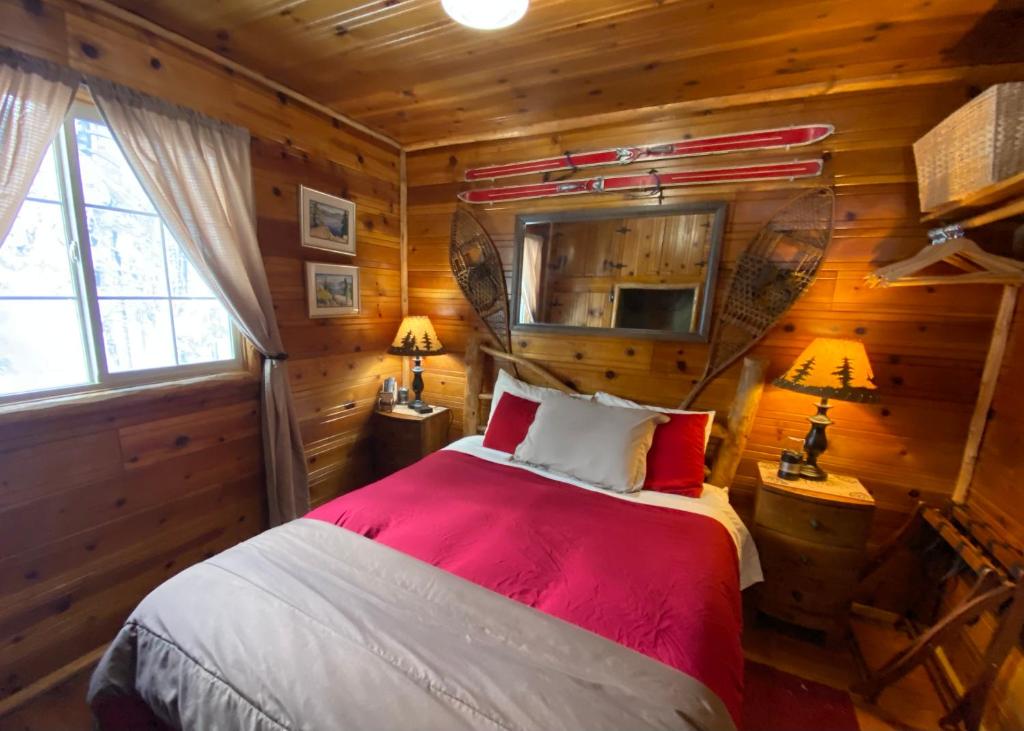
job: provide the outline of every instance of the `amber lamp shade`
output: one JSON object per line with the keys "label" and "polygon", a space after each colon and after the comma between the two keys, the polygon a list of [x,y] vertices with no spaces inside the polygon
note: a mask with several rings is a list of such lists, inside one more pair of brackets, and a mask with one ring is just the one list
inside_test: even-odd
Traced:
{"label": "amber lamp shade", "polygon": [[877,394],[872,369],[863,344],[856,340],[829,338],[817,338],[803,351],[786,373],[775,380],[774,385],[786,389],[820,397],[816,414],[808,418],[812,425],[804,441],[806,460],[801,470],[801,477],[813,480],[826,480],[828,474],[817,465],[818,458],[827,448],[826,427],[833,423],[828,417],[829,399],[866,403],[877,401]]}
{"label": "amber lamp shade", "polygon": [[424,386],[422,376],[422,356],[439,355],[448,352],[440,341],[428,316],[405,316],[387,353],[397,355],[414,357],[412,386],[416,399],[409,404],[410,408],[419,409],[427,406],[421,398]]}

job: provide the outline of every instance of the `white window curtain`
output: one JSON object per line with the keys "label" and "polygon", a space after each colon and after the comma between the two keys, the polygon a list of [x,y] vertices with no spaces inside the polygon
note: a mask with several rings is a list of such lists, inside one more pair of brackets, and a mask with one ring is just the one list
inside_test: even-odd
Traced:
{"label": "white window curtain", "polygon": [[43,60],[25,56],[7,48],[0,48],[0,246],[6,238],[36,175],[49,146],[64,120],[79,83],[80,74]]}
{"label": "white window curtain", "polygon": [[520,293],[520,304],[519,323],[524,324],[535,323],[540,315],[538,311],[540,288],[543,240],[538,236],[528,233],[524,238],[522,254]]}
{"label": "white window curtain", "polygon": [[199,271],[233,317],[237,326],[264,356],[262,422],[270,519],[273,526],[303,515],[309,509],[309,492],[302,442],[288,384],[285,357],[257,239],[250,159],[249,132],[113,83],[92,77],[86,79],[100,112],[154,204]]}

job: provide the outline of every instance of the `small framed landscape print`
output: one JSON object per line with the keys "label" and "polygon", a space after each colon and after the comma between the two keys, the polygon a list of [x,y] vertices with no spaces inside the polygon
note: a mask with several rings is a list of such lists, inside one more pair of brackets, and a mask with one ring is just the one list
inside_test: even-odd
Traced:
{"label": "small framed landscape print", "polygon": [[331,195],[300,186],[300,216],[302,245],[348,255],[356,255],[356,210],[353,202]]}
{"label": "small framed landscape print", "polygon": [[359,310],[360,297],[359,290],[359,271],[357,267],[313,262],[306,262],[307,293],[309,317],[314,318],[334,317],[357,314]]}

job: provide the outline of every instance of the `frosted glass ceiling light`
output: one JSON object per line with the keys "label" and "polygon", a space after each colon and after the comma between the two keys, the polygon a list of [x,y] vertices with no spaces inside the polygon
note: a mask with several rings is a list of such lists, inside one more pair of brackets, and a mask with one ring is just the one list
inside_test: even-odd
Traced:
{"label": "frosted glass ceiling light", "polygon": [[442,5],[447,14],[458,23],[475,29],[490,30],[507,27],[519,21],[525,14],[529,4],[529,0],[442,0]]}

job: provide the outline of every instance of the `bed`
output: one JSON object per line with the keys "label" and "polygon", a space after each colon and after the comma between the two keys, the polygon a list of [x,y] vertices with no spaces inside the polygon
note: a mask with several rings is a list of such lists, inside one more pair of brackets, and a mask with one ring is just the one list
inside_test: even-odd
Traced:
{"label": "bed", "polygon": [[[467,437],[385,479],[324,504],[301,519],[269,531],[183,572],[153,591],[128,619],[93,675],[88,697],[103,728],[137,728],[143,723],[174,728],[588,728],[730,729],[739,719],[742,697],[741,590],[761,579],[755,548],[723,489],[708,484],[698,498],[654,492],[611,493],[575,479],[509,461],[508,455],[485,447],[480,432],[488,398],[481,387],[500,352],[474,342],[467,353]],[[716,460],[716,467],[742,449],[744,416],[759,393],[760,373],[752,361],[745,369]],[[518,362],[519,376],[571,390],[532,363]]]}

